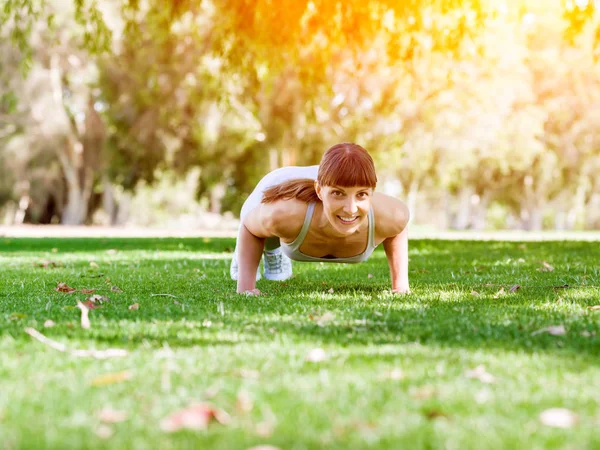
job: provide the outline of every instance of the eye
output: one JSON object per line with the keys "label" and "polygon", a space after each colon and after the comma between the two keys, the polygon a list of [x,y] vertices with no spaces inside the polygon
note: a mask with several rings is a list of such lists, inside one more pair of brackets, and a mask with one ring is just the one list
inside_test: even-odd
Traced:
{"label": "eye", "polygon": [[366,192],[360,192],[359,194],[358,192],[358,197],[362,199],[366,198],[370,195]]}
{"label": "eye", "polygon": [[343,195],[341,191],[332,191],[332,195],[335,197],[339,197],[339,196]]}

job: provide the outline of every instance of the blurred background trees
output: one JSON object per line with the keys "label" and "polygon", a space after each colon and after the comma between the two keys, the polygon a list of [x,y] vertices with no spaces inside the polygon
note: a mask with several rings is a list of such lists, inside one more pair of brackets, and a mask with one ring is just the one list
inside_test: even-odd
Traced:
{"label": "blurred background trees", "polygon": [[185,216],[189,226],[204,226],[209,217],[229,212],[237,214],[246,196],[263,174],[282,165],[316,164],[327,147],[344,140],[360,143],[375,156],[381,182],[379,188],[408,201],[415,223],[455,229],[521,228],[600,229],[600,14],[593,0],[406,0],[277,0],[117,0],[98,2],[91,0],[3,0],[0,17],[0,219],[6,223],[121,224],[173,224],[174,217]]}

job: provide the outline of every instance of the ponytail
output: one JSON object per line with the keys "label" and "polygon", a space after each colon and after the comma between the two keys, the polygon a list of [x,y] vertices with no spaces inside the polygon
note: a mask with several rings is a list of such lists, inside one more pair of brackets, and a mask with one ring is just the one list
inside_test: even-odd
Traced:
{"label": "ponytail", "polygon": [[313,179],[306,178],[291,180],[269,187],[263,193],[262,203],[270,203],[282,199],[292,199],[294,198],[307,203],[320,201],[315,189]]}

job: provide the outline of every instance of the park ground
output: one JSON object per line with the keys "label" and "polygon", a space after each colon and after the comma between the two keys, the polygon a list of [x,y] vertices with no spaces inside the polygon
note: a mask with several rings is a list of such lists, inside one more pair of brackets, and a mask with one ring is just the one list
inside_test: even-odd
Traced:
{"label": "park ground", "polygon": [[384,252],[379,248],[367,262],[360,265],[294,264],[294,278],[282,283],[258,281],[263,297],[238,296],[227,272],[235,239],[215,233],[209,236],[144,237],[140,234],[114,236],[39,237],[2,230],[0,240],[0,434],[4,449],[149,449],[213,448],[242,449],[268,445],[282,449],[442,448],[455,449],[579,449],[600,447],[600,246],[587,234],[556,242],[556,235],[547,235],[542,241],[511,234],[495,240],[466,240],[440,235],[443,239],[414,238],[410,245],[411,295],[391,295]]}

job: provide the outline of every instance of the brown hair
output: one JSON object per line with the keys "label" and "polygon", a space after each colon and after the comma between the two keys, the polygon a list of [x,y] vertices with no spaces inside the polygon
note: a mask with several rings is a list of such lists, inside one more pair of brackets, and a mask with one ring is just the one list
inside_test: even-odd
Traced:
{"label": "brown hair", "polygon": [[[319,167],[317,180],[321,186],[335,186],[346,187],[365,186],[375,188],[377,181],[373,160],[367,151],[359,145],[351,143],[341,143],[329,148],[324,154]],[[314,187],[314,180],[305,178],[301,179],[290,180],[268,188],[263,193],[262,203],[269,203],[281,199],[290,199],[294,198],[308,203],[320,201]]]}

